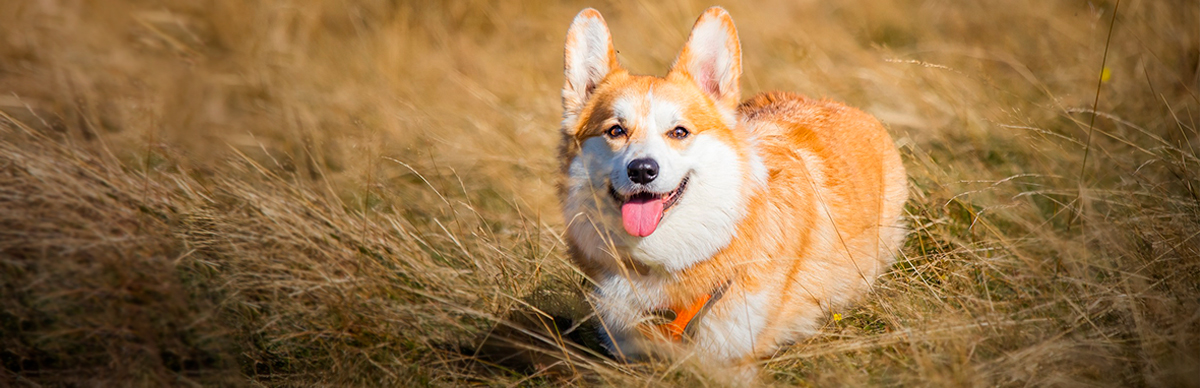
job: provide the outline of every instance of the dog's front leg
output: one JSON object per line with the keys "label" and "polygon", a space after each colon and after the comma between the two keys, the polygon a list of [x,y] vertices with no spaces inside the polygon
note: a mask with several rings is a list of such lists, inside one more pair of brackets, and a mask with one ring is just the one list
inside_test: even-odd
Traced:
{"label": "dog's front leg", "polygon": [[646,312],[663,303],[661,286],[652,281],[629,279],[618,275],[597,281],[597,287],[591,296],[592,304],[595,308],[599,319],[599,331],[602,342],[611,355],[622,361],[638,361],[646,358],[650,352],[648,340],[638,329],[638,325],[642,324]]}

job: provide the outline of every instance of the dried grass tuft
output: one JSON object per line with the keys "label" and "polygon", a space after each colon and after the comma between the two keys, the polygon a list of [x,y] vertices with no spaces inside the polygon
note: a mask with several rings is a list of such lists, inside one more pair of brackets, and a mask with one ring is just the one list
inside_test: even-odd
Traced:
{"label": "dried grass tuft", "polygon": [[[688,364],[617,365],[559,337],[586,342],[576,321],[588,313],[577,303],[583,280],[567,263],[554,190],[562,37],[572,15],[586,5],[604,11],[625,64],[636,71],[662,73],[705,3],[601,4],[347,1],[131,1],[0,2],[0,380],[13,385],[422,385],[509,384],[712,385]],[[877,116],[889,127],[906,160],[913,192],[907,213],[913,230],[900,261],[857,308],[836,313],[818,335],[762,362],[769,381],[816,386],[921,385],[1195,386],[1200,365],[1200,130],[1200,16],[1186,0],[1071,3],[1031,1],[942,2],[917,0],[729,3],[744,44],[746,93],[780,88],[845,101]]]}

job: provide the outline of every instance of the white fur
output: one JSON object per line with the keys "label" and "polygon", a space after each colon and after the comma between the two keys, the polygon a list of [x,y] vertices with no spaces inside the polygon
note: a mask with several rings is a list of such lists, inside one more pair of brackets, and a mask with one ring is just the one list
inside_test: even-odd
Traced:
{"label": "white fur", "polygon": [[[632,258],[653,268],[669,272],[680,271],[710,257],[728,244],[734,235],[736,225],[744,214],[743,164],[761,164],[760,160],[742,160],[734,148],[704,133],[695,134],[687,149],[679,150],[668,146],[666,133],[674,128],[680,105],[648,94],[614,102],[614,111],[621,121],[647,133],[632,138],[623,148],[613,151],[603,137],[593,137],[584,141],[579,155],[568,165],[568,196],[563,208],[571,221],[567,230],[591,260],[612,260],[614,256]],[[685,176],[690,177],[688,185],[675,205],[667,210],[654,233],[644,238],[628,235],[622,228],[620,209],[608,193],[610,183],[623,195],[645,190],[664,194],[676,189]],[[659,177],[646,186],[632,183],[625,172],[629,161],[644,157],[654,158],[660,166]]]}
{"label": "white fur", "polygon": [[[649,350],[640,334],[636,331],[645,311],[664,307],[662,283],[666,280],[660,277],[631,275],[633,276],[614,276],[601,280],[597,285],[593,303],[603,322],[603,330],[607,333],[605,345],[611,353],[634,359],[644,356]],[[698,321],[699,327],[693,340],[697,350],[706,357],[718,361],[733,360],[746,355],[755,353],[756,340],[766,327],[766,318],[769,312],[778,307],[769,305],[772,296],[765,292],[748,294],[735,284],[722,298],[722,302],[707,315],[705,319]],[[794,327],[807,332],[813,329],[811,321],[801,327]]]}
{"label": "white fur", "polygon": [[[749,140],[751,152],[748,155],[750,171],[751,176],[757,186],[766,186],[769,176],[769,172],[762,158],[756,151],[759,147],[759,141],[758,134],[754,132],[748,132],[750,136]],[[752,128],[752,126],[743,121],[738,128]]]}
{"label": "white fur", "polygon": [[662,281],[653,277],[645,277],[633,275],[629,277],[614,276],[599,280],[594,295],[593,305],[601,318],[606,346],[610,353],[621,355],[627,358],[638,358],[645,354],[646,349],[635,329],[646,311],[660,307],[664,304]]}
{"label": "white fur", "polygon": [[695,339],[696,346],[709,356],[722,360],[736,359],[747,354],[753,354],[756,340],[765,327],[767,313],[778,306],[769,306],[771,296],[766,292],[747,294],[739,287],[735,286],[726,293],[719,308],[711,311],[709,316],[699,322],[700,326]]}
{"label": "white fur", "polygon": [[[641,191],[648,191],[658,193],[667,193],[675,190],[690,171],[690,167],[679,165],[681,161],[680,153],[670,147],[667,143],[666,133],[672,130],[681,118],[682,112],[678,105],[670,101],[655,98],[652,89],[647,95],[621,98],[614,102],[614,115],[625,126],[644,133],[634,136],[612,161],[610,180],[617,191],[623,194],[629,194]],[[658,177],[647,185],[633,183],[627,175],[626,166],[634,160],[641,158],[654,159],[659,165]]]}

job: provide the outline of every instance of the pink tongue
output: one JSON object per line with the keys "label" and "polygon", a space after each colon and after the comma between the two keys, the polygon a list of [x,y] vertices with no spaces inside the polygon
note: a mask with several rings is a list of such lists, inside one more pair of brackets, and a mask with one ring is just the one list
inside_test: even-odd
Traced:
{"label": "pink tongue", "polygon": [[654,232],[663,214],[664,204],[661,198],[653,199],[632,199],[621,206],[623,224],[626,231],[630,234],[639,237],[644,237],[648,236]]}

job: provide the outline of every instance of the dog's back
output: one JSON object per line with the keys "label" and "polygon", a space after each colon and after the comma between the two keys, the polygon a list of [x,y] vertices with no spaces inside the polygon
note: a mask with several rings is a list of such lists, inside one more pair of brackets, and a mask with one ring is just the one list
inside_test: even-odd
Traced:
{"label": "dog's back", "polygon": [[766,165],[782,169],[794,164],[790,160],[811,158],[801,170],[779,171],[771,174],[803,174],[814,180],[811,184],[829,191],[837,201],[823,201],[822,206],[828,207],[842,233],[857,234],[881,224],[880,242],[895,249],[906,231],[897,224],[907,197],[906,173],[892,139],[876,119],[862,111],[831,100],[814,100],[798,94],[785,92],[766,92],[747,99],[738,107],[745,126],[759,142],[758,147]]}
{"label": "dog's back", "polygon": [[[761,354],[775,351],[776,346],[813,333],[820,318],[830,309],[839,308],[865,292],[884,268],[891,264],[906,232],[900,221],[907,194],[906,173],[891,138],[877,120],[862,111],[832,101],[811,99],[794,93],[772,92],[751,97],[738,107],[744,129],[752,133],[756,149],[768,171],[767,185],[751,206],[750,215],[738,231],[739,238],[712,263],[725,262],[724,271],[738,271],[744,286],[733,290],[747,296],[745,305],[730,304],[731,309],[714,312],[714,316],[743,314],[750,310],[764,311],[750,353]],[[728,347],[730,338],[739,337],[730,333],[709,343],[714,348]]]}

